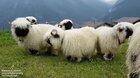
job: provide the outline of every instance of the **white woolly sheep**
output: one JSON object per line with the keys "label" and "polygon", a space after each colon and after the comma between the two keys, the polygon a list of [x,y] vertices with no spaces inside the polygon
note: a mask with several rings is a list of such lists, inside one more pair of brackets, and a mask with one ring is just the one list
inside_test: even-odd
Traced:
{"label": "white woolly sheep", "polygon": [[134,28],[134,24],[127,22],[121,22],[116,25],[114,26],[120,27],[124,27],[126,30],[128,34],[126,35],[128,35],[127,38],[132,35],[135,27]]}
{"label": "white woolly sheep", "polygon": [[[128,45],[129,43],[129,42],[133,33],[135,29],[135,28],[134,24],[127,22],[121,22],[119,23],[115,26],[120,27],[124,27],[126,30],[127,34],[126,39],[127,37],[128,39]],[[128,37],[129,37],[130,38],[128,38]]]}
{"label": "white woolly sheep", "polygon": [[68,30],[73,29],[73,24],[72,20],[68,19],[66,19],[62,20],[59,24],[54,25],[57,26],[63,29],[64,30]]}
{"label": "white woolly sheep", "polygon": [[37,19],[35,17],[31,16],[26,16],[28,17],[24,17],[30,22],[31,22],[32,26],[34,24],[37,24]]}
{"label": "white woolly sheep", "polygon": [[131,38],[127,52],[127,57],[126,55],[127,60],[126,58],[126,64],[128,67],[128,78],[140,78],[140,35],[139,37],[140,31],[140,25],[138,28],[137,26],[137,30],[136,28]]}
{"label": "white woolly sheep", "polygon": [[30,23],[27,19],[26,21],[26,18],[18,18],[14,20],[11,24],[12,25],[11,28],[12,34],[14,38],[18,43],[20,45],[21,45],[31,52],[32,54],[36,54],[38,52],[42,52],[47,51],[46,47],[47,45],[45,44],[44,46],[43,42],[44,44],[43,40],[43,36],[48,30],[52,28],[57,28],[53,26],[48,24],[41,24],[31,25],[31,21]]}
{"label": "white woolly sheep", "polygon": [[137,29],[137,27],[140,27],[140,22],[138,22],[134,24],[134,29]]}
{"label": "white woolly sheep", "polygon": [[50,33],[47,32],[44,37],[44,40],[47,42],[51,45],[52,45],[54,51],[55,50],[57,52],[62,51],[66,58],[71,61],[75,61],[80,62],[84,57],[89,59],[95,54],[95,50],[97,42],[97,36],[94,28],[90,27],[84,27],[79,29],[65,30],[65,31],[61,29],[56,29],[50,30]]}
{"label": "white woolly sheep", "polygon": [[103,54],[103,58],[106,60],[112,60],[120,44],[123,43],[126,38],[128,33],[127,32],[125,28],[124,27],[120,27],[116,26],[112,27],[103,26],[98,28],[97,27],[96,31],[98,35],[98,41],[97,50],[99,54]]}

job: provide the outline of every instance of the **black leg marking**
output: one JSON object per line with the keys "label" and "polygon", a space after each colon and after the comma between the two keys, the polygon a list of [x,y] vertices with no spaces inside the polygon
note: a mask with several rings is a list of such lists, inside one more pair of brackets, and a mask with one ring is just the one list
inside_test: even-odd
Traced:
{"label": "black leg marking", "polygon": [[137,57],[137,55],[131,55],[131,61],[134,62],[136,61]]}
{"label": "black leg marking", "polygon": [[111,53],[109,53],[106,57],[106,58],[111,59],[113,58],[113,54]]}
{"label": "black leg marking", "polygon": [[37,54],[38,50],[33,49],[29,49],[30,53],[33,54]]}
{"label": "black leg marking", "polygon": [[73,57],[72,61],[74,61],[74,62],[78,60],[78,58],[77,57]]}
{"label": "black leg marking", "polygon": [[137,73],[130,73],[129,78],[138,78],[139,76],[139,74]]}
{"label": "black leg marking", "polygon": [[66,57],[68,61],[71,61],[71,56],[68,56]]}

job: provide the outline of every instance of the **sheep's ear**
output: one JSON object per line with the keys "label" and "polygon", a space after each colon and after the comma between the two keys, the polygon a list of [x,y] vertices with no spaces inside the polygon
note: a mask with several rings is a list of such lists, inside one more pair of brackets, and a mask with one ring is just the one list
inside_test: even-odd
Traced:
{"label": "sheep's ear", "polygon": [[32,25],[32,21],[30,21],[27,17],[26,20],[30,22],[31,26]]}
{"label": "sheep's ear", "polygon": [[68,30],[72,28],[73,24],[69,21],[66,23],[64,23],[65,29],[66,30]]}
{"label": "sheep's ear", "polygon": [[36,20],[34,19],[33,18],[32,23],[37,24]]}
{"label": "sheep's ear", "polygon": [[51,35],[55,38],[59,38],[60,37],[57,30],[55,29],[54,28],[51,32]]}
{"label": "sheep's ear", "polygon": [[27,18],[25,19],[30,22],[32,22]]}
{"label": "sheep's ear", "polygon": [[119,27],[117,30],[117,31],[121,32],[125,29]]}

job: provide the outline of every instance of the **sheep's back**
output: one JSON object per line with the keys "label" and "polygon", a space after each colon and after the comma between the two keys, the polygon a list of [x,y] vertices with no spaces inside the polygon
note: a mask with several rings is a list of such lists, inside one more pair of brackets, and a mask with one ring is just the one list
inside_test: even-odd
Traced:
{"label": "sheep's back", "polygon": [[63,42],[64,40],[62,47],[63,48],[63,52],[67,54],[68,53],[70,53],[72,55],[81,55],[82,52],[82,55],[86,55],[92,52],[94,52],[95,46],[97,40],[97,36],[96,35],[93,31],[94,30],[89,29],[91,30],[86,29],[86,30],[77,29],[73,29],[71,30],[67,30],[66,29],[64,38]]}

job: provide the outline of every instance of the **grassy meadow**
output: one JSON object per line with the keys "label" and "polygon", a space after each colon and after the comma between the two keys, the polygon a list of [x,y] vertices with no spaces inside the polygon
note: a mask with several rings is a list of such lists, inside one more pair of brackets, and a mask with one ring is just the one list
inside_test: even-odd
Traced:
{"label": "grassy meadow", "polygon": [[122,44],[119,49],[117,53],[117,56],[111,61],[105,61],[99,56],[94,57],[92,61],[85,60],[79,63],[68,62],[63,56],[58,56],[40,55],[30,55],[26,50],[21,47],[19,47],[13,39],[10,32],[0,32],[0,78],[7,78],[3,76],[2,77],[1,70],[21,70],[23,73],[23,75],[18,75],[17,78],[126,78],[127,72],[125,62],[125,57],[126,51],[128,46],[127,43]]}

